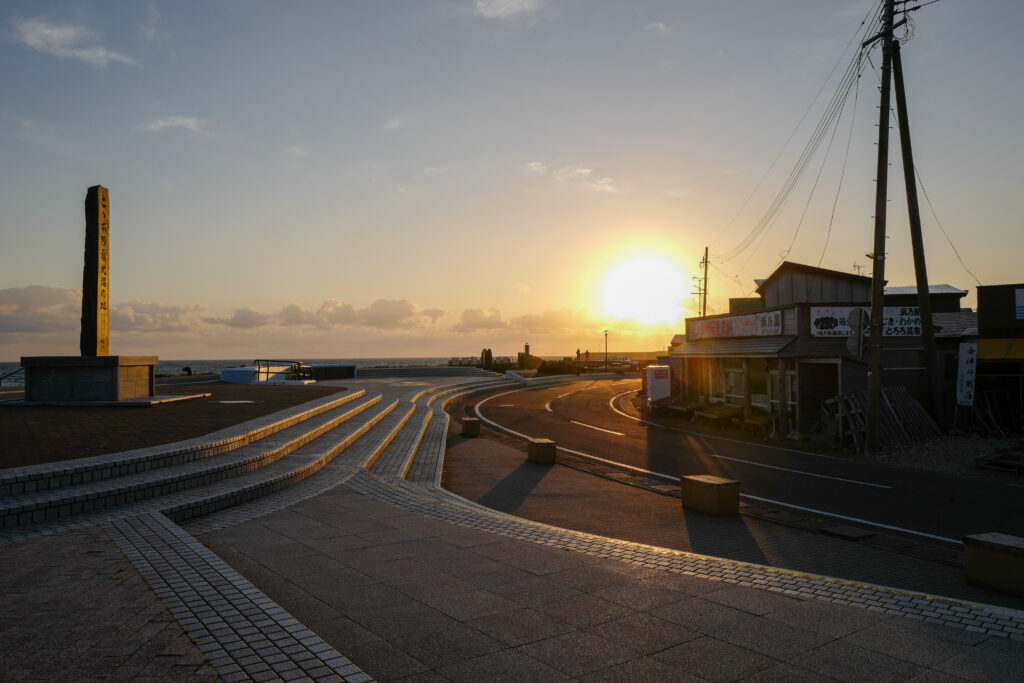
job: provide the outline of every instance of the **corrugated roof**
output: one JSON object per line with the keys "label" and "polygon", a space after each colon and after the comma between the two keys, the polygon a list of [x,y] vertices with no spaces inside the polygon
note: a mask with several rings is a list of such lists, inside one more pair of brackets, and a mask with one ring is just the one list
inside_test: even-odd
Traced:
{"label": "corrugated roof", "polygon": [[[930,284],[928,288],[929,294],[958,294],[965,297],[969,292],[960,289],[948,284]],[[906,286],[886,286],[884,289],[884,295],[916,295],[918,291],[916,285],[908,285]]]}
{"label": "corrugated roof", "polygon": [[719,338],[703,340],[687,341],[671,351],[671,356],[732,357],[772,356],[777,354],[797,337],[794,336],[779,336],[775,337]]}
{"label": "corrugated roof", "polygon": [[975,327],[975,335],[978,323],[977,320],[977,312],[933,312],[933,324],[936,329],[936,337],[951,337],[968,336],[971,329]]}

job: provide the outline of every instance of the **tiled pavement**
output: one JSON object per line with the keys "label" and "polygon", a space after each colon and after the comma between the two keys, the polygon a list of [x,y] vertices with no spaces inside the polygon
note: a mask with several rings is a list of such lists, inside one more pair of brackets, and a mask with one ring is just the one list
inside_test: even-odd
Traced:
{"label": "tiled pavement", "polygon": [[[358,678],[362,674],[331,654],[335,650],[376,678],[479,680],[496,678],[618,680],[640,678],[711,680],[754,679],[948,679],[1006,680],[1024,668],[1019,613],[942,600],[568,531],[490,511],[431,486],[430,468],[415,461],[409,473],[421,484],[377,478],[358,467],[386,442],[377,426],[319,474],[293,489],[193,522],[189,530],[217,529],[199,538],[248,582],[174,525],[156,515],[112,522],[111,532],[178,619],[193,634],[219,673],[245,674],[229,667],[269,665],[253,677],[274,677],[273,647],[293,658],[287,676],[302,676],[302,663],[316,659],[334,667],[334,674]],[[0,570],[9,564],[14,552],[33,540],[0,549]],[[302,655],[285,637],[307,646]],[[224,654],[249,649],[241,658]]]}

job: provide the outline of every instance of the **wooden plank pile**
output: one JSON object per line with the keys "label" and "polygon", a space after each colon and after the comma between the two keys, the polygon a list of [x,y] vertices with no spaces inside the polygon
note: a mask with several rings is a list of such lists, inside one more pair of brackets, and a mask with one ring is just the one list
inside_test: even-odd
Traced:
{"label": "wooden plank pile", "polygon": [[[930,415],[909,393],[904,386],[883,387],[879,423],[878,446],[883,449],[904,446],[933,439],[941,435],[941,430]],[[835,420],[840,434],[849,433],[860,451],[864,446],[867,417],[867,392],[861,391],[836,397],[825,402],[823,408],[830,420]]]}

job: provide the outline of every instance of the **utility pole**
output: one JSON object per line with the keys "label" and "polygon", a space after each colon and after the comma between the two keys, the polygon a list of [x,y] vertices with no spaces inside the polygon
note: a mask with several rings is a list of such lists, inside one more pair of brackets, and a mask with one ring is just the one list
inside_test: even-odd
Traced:
{"label": "utility pole", "polygon": [[867,43],[881,38],[882,44],[881,90],[879,112],[879,131],[876,176],[876,199],[874,223],[874,250],[871,256],[873,264],[870,330],[871,352],[868,376],[868,392],[865,441],[865,451],[870,454],[877,451],[882,387],[882,361],[884,294],[884,278],[886,226],[889,119],[890,115],[890,92],[894,15],[894,0],[885,0],[882,18],[882,31]]}
{"label": "utility pole", "polygon": [[609,369],[608,350],[608,331],[607,328],[604,332],[605,348],[605,367],[606,373]]}
{"label": "utility pole", "polygon": [[703,268],[703,285],[701,289],[703,295],[702,298],[702,306],[701,317],[706,317],[707,315],[708,278],[708,248],[706,245],[703,259],[700,264]]}
{"label": "utility pole", "polygon": [[892,62],[897,109],[911,238],[921,324],[921,334],[923,343],[932,413],[940,425],[944,422],[940,375],[935,340],[928,280],[922,234],[908,116],[899,42],[894,40],[892,44]]}

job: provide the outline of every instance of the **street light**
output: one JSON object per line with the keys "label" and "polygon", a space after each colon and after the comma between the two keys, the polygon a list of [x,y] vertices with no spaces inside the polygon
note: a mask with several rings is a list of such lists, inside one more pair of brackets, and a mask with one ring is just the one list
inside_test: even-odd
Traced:
{"label": "street light", "polygon": [[609,369],[608,354],[608,329],[604,330],[605,348],[605,367],[606,373]]}

